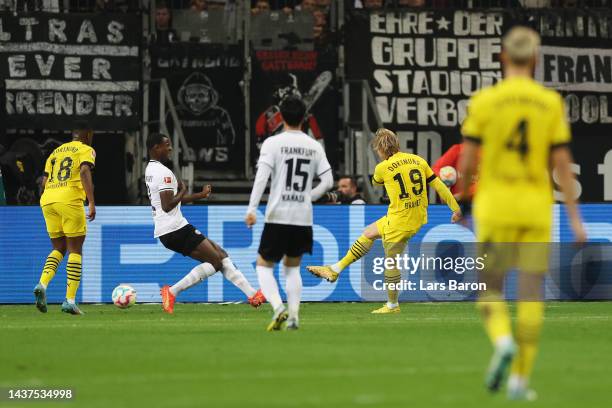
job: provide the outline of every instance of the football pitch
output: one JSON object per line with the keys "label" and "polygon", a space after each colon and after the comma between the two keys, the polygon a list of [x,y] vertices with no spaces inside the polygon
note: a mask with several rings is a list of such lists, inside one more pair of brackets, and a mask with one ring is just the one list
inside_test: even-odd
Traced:
{"label": "football pitch", "polygon": [[72,388],[75,394],[74,401],[63,403],[33,403],[0,401],[0,406],[145,407],[444,407],[487,407],[528,405],[536,407],[603,407],[610,402],[612,370],[612,303],[558,303],[548,303],[541,347],[532,382],[540,397],[536,403],[513,403],[505,400],[505,394],[491,395],[483,387],[484,372],[491,350],[473,303],[403,304],[401,315],[372,315],[368,313],[379,304],[303,304],[301,311],[301,326],[299,331],[267,333],[264,329],[270,316],[269,304],[257,310],[244,305],[177,304],[174,316],[163,314],[159,305],[138,305],[128,310],[120,310],[110,305],[83,305],[85,316],[61,315],[58,305],[50,305],[49,313],[42,315],[31,306],[0,306],[0,387],[6,395],[6,388]]}

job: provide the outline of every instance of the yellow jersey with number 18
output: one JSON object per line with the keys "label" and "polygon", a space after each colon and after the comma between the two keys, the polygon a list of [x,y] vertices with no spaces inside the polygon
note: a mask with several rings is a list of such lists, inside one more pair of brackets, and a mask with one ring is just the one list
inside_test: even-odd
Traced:
{"label": "yellow jersey with number 18", "polygon": [[470,98],[468,113],[462,126],[462,134],[466,139],[481,144],[479,179],[473,203],[473,213],[477,222],[520,227],[540,227],[547,228],[551,225],[553,198],[549,162],[551,149],[568,144],[570,140],[570,132],[561,96],[554,90],[547,89],[531,78],[516,77],[506,79],[491,87],[482,90]]}
{"label": "yellow jersey with number 18", "polygon": [[387,216],[390,224],[394,228],[401,231],[415,231],[427,222],[427,209],[428,205],[427,186],[436,176],[426,161],[417,155],[399,152],[377,164],[372,180],[373,184],[384,185],[390,200]]}
{"label": "yellow jersey with number 18", "polygon": [[41,206],[57,202],[67,203],[80,202],[82,203],[86,198],[84,190],[81,183],[80,170],[81,164],[86,163],[94,167],[96,155],[93,148],[79,141],[73,141],[64,144],[55,149],[46,161],[45,170],[45,174],[47,180],[43,194],[40,201]]}

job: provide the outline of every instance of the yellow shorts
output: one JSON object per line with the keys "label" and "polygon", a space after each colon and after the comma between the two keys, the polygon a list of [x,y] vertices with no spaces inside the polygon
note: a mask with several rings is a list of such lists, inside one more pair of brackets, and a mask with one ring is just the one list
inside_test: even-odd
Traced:
{"label": "yellow shorts", "polygon": [[476,234],[479,245],[480,256],[487,255],[485,265],[490,266],[489,270],[494,270],[504,272],[517,267],[521,272],[533,273],[545,273],[548,269],[550,250],[551,228],[539,227],[524,227],[497,225],[489,223],[476,223]]}
{"label": "yellow shorts", "polygon": [[63,236],[72,237],[76,237],[85,235],[87,229],[84,205],[75,203],[67,203],[55,202],[43,206],[42,210],[48,233],[50,238],[58,238]]}
{"label": "yellow shorts", "polygon": [[416,233],[419,230],[406,231],[400,230],[394,227],[389,221],[387,216],[384,216],[375,222],[379,233],[382,238],[383,244],[388,243],[402,243],[406,244]]}

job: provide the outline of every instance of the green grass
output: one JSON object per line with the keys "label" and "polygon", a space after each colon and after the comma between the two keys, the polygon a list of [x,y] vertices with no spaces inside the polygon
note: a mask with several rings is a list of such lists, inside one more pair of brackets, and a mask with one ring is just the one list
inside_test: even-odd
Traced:
{"label": "green grass", "polygon": [[[441,304],[404,304],[400,315],[370,315],[373,304],[307,304],[302,306],[300,331],[268,333],[263,330],[270,316],[269,307],[253,310],[245,305],[177,305],[174,315],[163,315],[158,305],[139,305],[126,311],[107,305],[84,305],[85,317],[60,314],[58,305],[51,305],[47,315],[39,314],[32,306],[0,306],[0,387],[69,387],[75,390],[76,400],[65,405],[75,407],[313,407],[489,407],[522,405],[505,401],[504,394],[490,395],[482,388],[483,375],[491,350],[472,303],[445,303]],[[603,407],[610,401],[612,370],[612,303],[549,303],[541,349],[532,383],[540,398],[532,407]],[[29,404],[18,402],[11,406],[22,407]]]}

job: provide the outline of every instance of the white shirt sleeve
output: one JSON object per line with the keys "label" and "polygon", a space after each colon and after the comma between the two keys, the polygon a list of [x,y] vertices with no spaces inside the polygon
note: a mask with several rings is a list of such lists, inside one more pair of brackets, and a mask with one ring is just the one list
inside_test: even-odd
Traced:
{"label": "white shirt sleeve", "polygon": [[169,171],[157,171],[154,177],[154,183],[157,184],[159,192],[167,190],[174,190],[173,185],[173,174]]}
{"label": "white shirt sleeve", "polygon": [[260,154],[257,165],[258,169],[263,165],[264,165],[272,169],[274,168],[275,160],[275,153],[273,148],[270,143],[271,139],[267,139],[262,145],[260,150]]}
{"label": "white shirt sleeve", "polygon": [[249,205],[247,210],[247,214],[254,214],[256,211],[272,171],[272,167],[265,164],[259,164],[258,167],[249,202]]}
{"label": "white shirt sleeve", "polygon": [[333,187],[333,177],[330,164],[327,159],[324,149],[320,146],[318,161],[316,169],[316,174],[320,179],[320,183],[316,187],[312,189],[311,194],[311,201],[316,201],[323,196],[323,194]]}
{"label": "white shirt sleeve", "polygon": [[327,171],[320,175],[320,181],[318,185],[311,191],[311,201],[314,202],[321,198],[326,192],[332,188],[334,183],[333,176],[331,171]]}
{"label": "white shirt sleeve", "polygon": [[321,178],[324,173],[329,172],[331,173],[331,167],[326,156],[325,151],[322,146],[319,149],[319,155],[317,167],[316,176]]}

